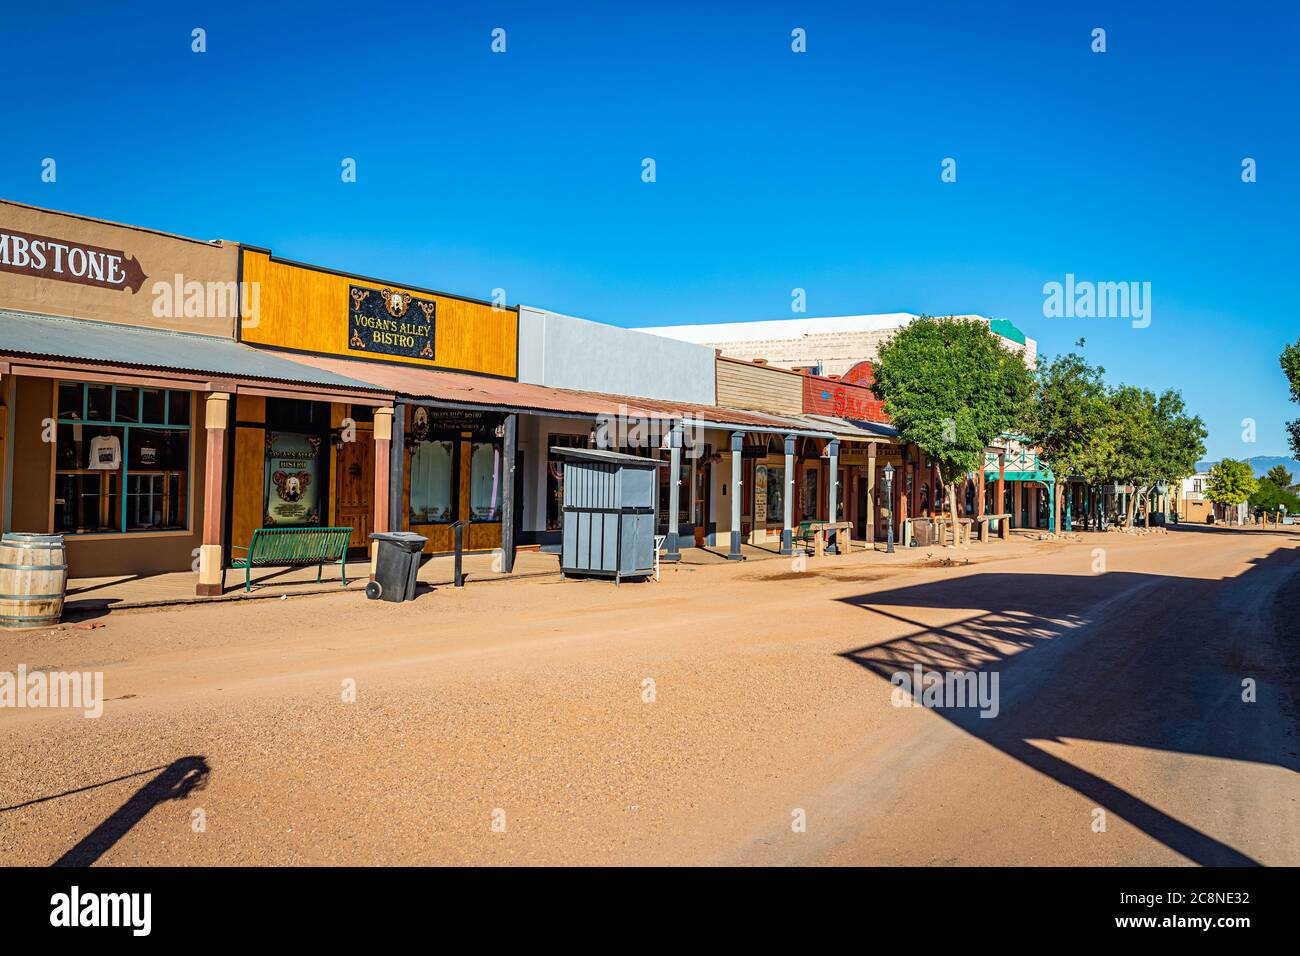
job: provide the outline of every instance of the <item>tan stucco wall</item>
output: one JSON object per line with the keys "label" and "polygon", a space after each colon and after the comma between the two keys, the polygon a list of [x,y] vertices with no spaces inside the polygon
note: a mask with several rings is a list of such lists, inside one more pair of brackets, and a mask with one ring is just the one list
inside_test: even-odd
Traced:
{"label": "tan stucco wall", "polygon": [[[138,261],[146,276],[138,291],[109,289],[0,270],[0,308],[228,337],[233,336],[236,322],[234,315],[184,315],[184,302],[167,310],[155,285],[161,283],[172,289],[179,274],[183,283],[202,283],[206,291],[220,283],[235,283],[238,278],[238,245],[233,243],[210,243],[66,213],[54,212],[0,200],[0,233],[19,232],[122,251]],[[167,315],[155,315],[155,300]]]}

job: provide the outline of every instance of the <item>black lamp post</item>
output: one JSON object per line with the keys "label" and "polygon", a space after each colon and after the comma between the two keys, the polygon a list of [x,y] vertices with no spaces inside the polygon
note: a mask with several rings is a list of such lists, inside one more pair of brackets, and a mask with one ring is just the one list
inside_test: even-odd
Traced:
{"label": "black lamp post", "polygon": [[885,496],[887,503],[888,520],[887,525],[887,553],[894,553],[893,508],[892,483],[894,471],[893,465],[887,462],[884,468]]}

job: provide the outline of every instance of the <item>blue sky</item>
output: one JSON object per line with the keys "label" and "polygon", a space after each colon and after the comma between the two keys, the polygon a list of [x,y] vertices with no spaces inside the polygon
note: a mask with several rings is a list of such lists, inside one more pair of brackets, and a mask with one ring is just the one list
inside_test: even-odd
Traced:
{"label": "blue sky", "polygon": [[[892,311],[975,312],[1013,320],[1049,354],[1067,350],[1080,335],[1112,381],[1178,389],[1210,426],[1209,456],[1285,453],[1283,422],[1300,414],[1288,401],[1276,354],[1300,333],[1291,302],[1297,257],[1300,8],[1293,4],[1100,3],[752,4],[589,3],[439,5],[414,12],[403,4],[139,4],[7,5],[0,44],[7,75],[0,197],[198,236],[263,244],[283,256],[486,299],[497,286],[519,301],[624,326],[790,317],[791,289],[807,289],[808,316]],[[1086,280],[1151,282],[1152,324],[1137,330],[1125,319],[1045,319],[1042,286],[1069,273]],[[58,182],[40,182],[40,161],[57,159]],[[1258,161],[1258,183],[1241,182],[1243,157]],[[207,30],[207,53],[191,53],[192,28]],[[342,158],[357,160],[357,183],[341,182]],[[1105,54],[1090,52],[1092,28],[1107,30]],[[941,183],[941,160],[957,160],[957,182]],[[793,28],[807,30],[807,53],[790,51]],[[494,27],[506,29],[506,54],[489,50]],[[656,160],[657,182],[641,182],[642,158]],[[1257,421],[1257,443],[1242,442],[1242,418]]]}

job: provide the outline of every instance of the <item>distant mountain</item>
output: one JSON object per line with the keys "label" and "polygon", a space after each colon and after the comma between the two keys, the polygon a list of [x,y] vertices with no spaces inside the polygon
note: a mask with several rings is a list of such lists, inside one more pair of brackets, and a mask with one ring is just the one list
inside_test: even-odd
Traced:
{"label": "distant mountain", "polygon": [[[1281,456],[1256,456],[1246,459],[1251,465],[1254,475],[1259,478],[1276,465],[1280,464],[1293,474],[1293,480],[1300,481],[1300,462],[1295,459]],[[1201,461],[1196,465],[1198,473],[1209,471],[1218,461]]]}

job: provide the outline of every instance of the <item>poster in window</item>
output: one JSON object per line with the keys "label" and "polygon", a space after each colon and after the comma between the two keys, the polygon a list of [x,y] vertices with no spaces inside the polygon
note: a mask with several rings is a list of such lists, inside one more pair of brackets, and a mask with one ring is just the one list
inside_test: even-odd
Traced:
{"label": "poster in window", "polygon": [[784,509],[785,473],[783,468],[773,468],[769,467],[768,474],[766,502],[768,522],[783,523],[784,519]]}
{"label": "poster in window", "polygon": [[755,468],[755,495],[754,500],[756,504],[756,517],[765,521],[765,510],[768,491],[768,467],[759,463]]}
{"label": "poster in window", "polygon": [[266,438],[264,526],[308,526],[321,524],[320,512],[323,440],[321,436],[296,433],[268,432]]}

